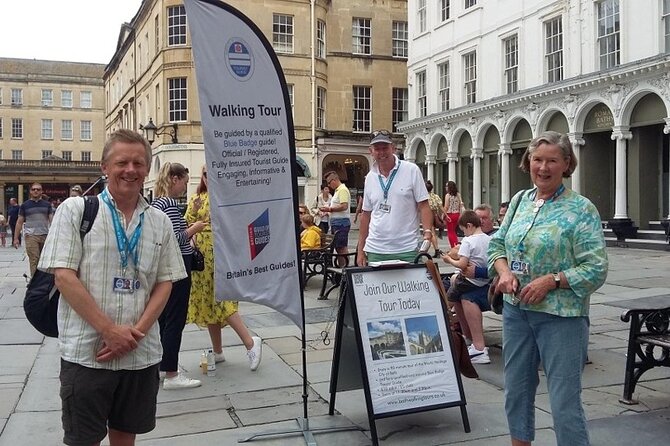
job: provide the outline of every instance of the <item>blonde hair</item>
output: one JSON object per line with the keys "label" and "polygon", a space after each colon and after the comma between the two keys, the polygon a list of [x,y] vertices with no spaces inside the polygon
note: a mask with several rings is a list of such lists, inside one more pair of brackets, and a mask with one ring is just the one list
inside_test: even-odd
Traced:
{"label": "blonde hair", "polygon": [[175,163],[165,162],[159,171],[154,189],[154,197],[157,198],[164,197],[169,195],[170,183],[172,177],[176,176],[181,179],[186,175],[188,175],[188,169],[179,163]]}
{"label": "blonde hair", "polygon": [[301,222],[306,224],[308,226],[313,226],[314,224],[314,218],[311,214],[307,213],[305,213],[305,214],[301,216]]}

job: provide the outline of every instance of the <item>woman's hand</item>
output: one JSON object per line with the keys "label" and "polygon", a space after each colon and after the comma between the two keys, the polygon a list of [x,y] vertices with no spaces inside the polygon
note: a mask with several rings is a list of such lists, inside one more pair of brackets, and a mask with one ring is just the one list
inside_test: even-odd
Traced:
{"label": "woman's hand", "polygon": [[499,293],[516,294],[518,290],[519,284],[518,280],[512,272],[508,270],[499,274],[499,278],[497,286],[495,291]]}
{"label": "woman's hand", "polygon": [[522,302],[531,305],[535,305],[541,303],[545,298],[548,292],[555,288],[555,281],[551,275],[544,275],[533,280],[521,290],[518,297]]}

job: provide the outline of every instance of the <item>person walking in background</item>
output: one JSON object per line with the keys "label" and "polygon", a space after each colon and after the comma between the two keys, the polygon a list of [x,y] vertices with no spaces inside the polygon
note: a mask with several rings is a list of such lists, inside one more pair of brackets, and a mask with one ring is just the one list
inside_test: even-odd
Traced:
{"label": "person walking in background", "polygon": [[51,204],[46,200],[42,199],[42,185],[36,182],[31,185],[30,192],[30,199],[23,203],[20,207],[19,214],[13,235],[13,245],[17,250],[21,243],[19,234],[22,230],[24,234],[25,247],[29,260],[31,277],[35,273],[54,213]]}
{"label": "person walking in background", "polygon": [[604,283],[608,272],[608,262],[600,215],[591,201],[565,187],[562,181],[574,172],[578,163],[568,136],[548,130],[533,139],[522,157],[520,168],[529,173],[535,188],[517,193],[511,200],[512,219],[506,219],[490,241],[488,256],[489,271],[499,276],[497,291],[504,293],[503,320],[503,340],[505,407],[513,446],[528,446],[535,438],[535,397],[539,381],[538,368],[541,363],[545,372],[557,446],[589,446],[589,438],[581,396],[583,367],[587,359],[590,296]]}
{"label": "person walking in background", "polygon": [[502,202],[500,205],[496,222],[497,222],[498,226],[502,225],[502,223],[509,207],[509,202]]}
{"label": "person walking in background", "polygon": [[[10,241],[13,245],[13,239],[16,234],[16,226],[18,219],[20,208],[17,202],[17,198],[10,198],[9,202],[9,206],[7,210],[7,216],[10,232],[11,230],[12,238]],[[22,235],[19,230],[18,236],[19,246],[22,240]]]}
{"label": "person walking in background", "polygon": [[335,191],[329,205],[320,208],[321,211],[329,213],[330,217],[331,232],[335,234],[334,243],[336,252],[341,255],[337,259],[338,267],[345,267],[347,262],[346,254],[348,254],[348,237],[351,226],[350,211],[350,194],[349,190],[345,184],[341,182],[339,175],[334,171],[329,171],[324,176],[327,185]]}
{"label": "person walking in background", "polygon": [[356,207],[355,214],[353,222],[357,223],[359,215],[362,213],[363,198],[364,194],[364,190],[360,190],[357,192],[356,201]]}
{"label": "person walking in background", "polygon": [[446,191],[444,201],[444,213],[446,217],[447,234],[450,245],[452,248],[458,244],[458,235],[457,237],[458,222],[463,205],[462,199],[455,182],[449,180],[446,185]]}
{"label": "person walking in background", "polygon": [[0,214],[0,243],[3,248],[6,246],[6,239],[8,227],[9,226],[4,216],[5,215]]}
{"label": "person walking in background", "polygon": [[388,260],[397,260],[413,262],[417,252],[419,222],[423,227],[423,240],[432,240],[433,215],[428,203],[429,197],[420,169],[413,163],[402,161],[395,155],[395,146],[387,129],[372,132],[369,150],[374,162],[365,180],[365,192],[362,210],[357,249],[357,264],[364,267],[370,262],[376,262]]}
{"label": "person walking in background", "polygon": [[108,176],[108,185],[99,196],[99,208],[89,234],[82,239],[80,229],[84,206],[84,198],[66,199],[56,215],[39,264],[40,270],[54,273],[56,286],[61,290],[58,313],[59,344],[61,352],[60,389],[64,443],[70,445],[98,445],[108,434],[110,446],[127,446],[135,444],[136,435],[155,429],[159,371],[162,351],[157,320],[169,297],[173,282],[183,279],[186,275],[170,220],[166,215],[150,206],[141,195],[144,180],[149,172],[151,161],[151,147],[146,139],[134,131],[123,129],[112,133],[104,146],[102,156],[102,172]]}
{"label": "person walking in background", "polygon": [[[187,323],[195,323],[201,327],[207,327],[217,363],[225,361],[223,352],[221,329],[226,325],[230,325],[240,338],[247,350],[247,354],[250,370],[255,371],[261,362],[262,348],[262,341],[260,337],[251,336],[238,311],[238,302],[226,300],[217,302],[215,298],[214,273],[214,253],[213,238],[211,229],[210,205],[207,185],[207,169],[203,166],[200,182],[195,193],[189,200],[185,216],[187,223],[194,224],[199,221],[205,223],[202,231],[196,234],[194,238],[196,244],[203,254],[205,259],[205,271],[192,271],[192,283],[187,318]],[[308,214],[308,209],[303,207]]]}
{"label": "person walking in background", "polygon": [[442,232],[445,227],[444,222],[442,201],[441,197],[433,192],[433,183],[429,180],[425,182],[427,190],[429,194],[429,204],[430,208],[433,213],[433,225],[434,231],[431,243],[435,250],[433,257],[440,257],[441,253],[438,244],[438,234],[440,239],[442,236]]}
{"label": "person walking in background", "polygon": [[324,184],[322,187],[321,192],[315,199],[315,206],[312,211],[312,215],[319,218],[317,224],[321,230],[322,233],[327,234],[329,230],[329,220],[330,214],[319,209],[330,206],[332,198],[328,185]]}
{"label": "person walking in background", "polygon": [[161,344],[163,348],[163,355],[160,365],[160,370],[166,374],[162,387],[166,390],[199,387],[202,381],[186,377],[179,373],[179,367],[178,362],[183,330],[186,322],[191,285],[191,267],[193,251],[190,241],[193,236],[204,229],[206,224],[202,221],[197,221],[188,226],[179,208],[176,198],[183,196],[186,192],[189,179],[188,170],[182,164],[165,162],[161,168],[157,176],[152,206],[166,214],[170,219],[180,249],[186,272],[187,277],[174,283],[167,303],[159,318]]}
{"label": "person walking in background", "polygon": [[73,197],[82,196],[83,194],[83,190],[81,186],[79,185],[74,185],[70,190],[70,195],[68,196]]}

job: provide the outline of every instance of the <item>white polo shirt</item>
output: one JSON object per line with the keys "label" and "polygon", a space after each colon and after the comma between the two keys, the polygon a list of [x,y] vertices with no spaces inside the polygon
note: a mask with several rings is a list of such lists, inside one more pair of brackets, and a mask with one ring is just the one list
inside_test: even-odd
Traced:
{"label": "white polo shirt", "polygon": [[[38,265],[39,270],[53,272],[53,268],[68,268],[78,271],[78,276],[101,310],[117,324],[134,325],[143,313],[155,283],[167,281],[174,282],[186,277],[186,272],[170,219],[162,212],[152,207],[141,197],[132,218],[125,231],[129,238],[141,220],[139,215],[144,214],[139,245],[139,273],[140,289],[128,294],[113,291],[113,279],[120,275],[120,258],[110,208],[101,200],[93,226],[82,242],[79,231],[84,205],[83,199],[76,197],[65,200],[57,210]],[[162,357],[158,323],[154,323],[137,348],[120,358],[101,363],[95,360],[97,351],[102,347],[102,339],[99,333],[73,310],[64,298],[60,298],[58,314],[59,342],[62,356],[64,360],[92,368],[116,370],[137,370],[159,363]],[[130,258],[126,276],[133,277],[135,272],[134,262]],[[119,215],[123,224],[123,215],[116,208]],[[66,297],[68,290],[61,290]]]}
{"label": "white polo shirt", "polygon": [[[392,254],[412,251],[417,249],[418,243],[418,232],[420,221],[418,210],[418,203],[429,199],[429,195],[420,169],[413,163],[399,160],[394,154],[396,174],[390,186],[386,203],[390,208],[390,212],[386,212],[379,208],[384,202],[384,193],[379,179],[380,175],[377,163],[373,164],[365,180],[365,189],[362,210],[371,212],[371,217],[367,239],[363,251],[381,254]],[[384,185],[388,183],[389,178],[382,177]]]}

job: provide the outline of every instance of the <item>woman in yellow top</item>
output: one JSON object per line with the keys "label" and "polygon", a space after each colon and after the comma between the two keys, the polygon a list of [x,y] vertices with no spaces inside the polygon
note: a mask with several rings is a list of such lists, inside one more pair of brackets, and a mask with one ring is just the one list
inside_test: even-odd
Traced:
{"label": "woman in yellow top", "polygon": [[190,198],[185,216],[186,221],[190,225],[197,221],[204,221],[206,225],[203,230],[194,236],[195,243],[204,255],[205,267],[203,271],[192,271],[192,282],[187,319],[187,323],[195,323],[201,327],[207,326],[211,340],[216,362],[226,361],[222,349],[222,340],[221,329],[226,325],[230,325],[240,338],[246,347],[250,368],[253,372],[257,369],[261,360],[261,352],[262,341],[260,337],[251,336],[238,311],[238,301],[225,301],[217,302],[215,298],[214,277],[214,259],[213,238],[211,230],[210,206],[207,188],[207,170],[203,167],[200,183],[196,189],[196,193]]}
{"label": "woman in yellow top", "polygon": [[311,250],[320,248],[321,244],[321,229],[314,224],[314,217],[308,213],[301,216],[301,225],[303,228],[300,239],[301,241],[301,250]]}

